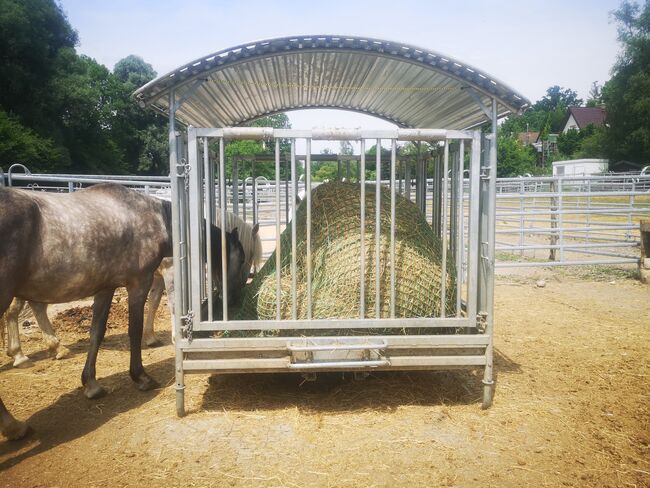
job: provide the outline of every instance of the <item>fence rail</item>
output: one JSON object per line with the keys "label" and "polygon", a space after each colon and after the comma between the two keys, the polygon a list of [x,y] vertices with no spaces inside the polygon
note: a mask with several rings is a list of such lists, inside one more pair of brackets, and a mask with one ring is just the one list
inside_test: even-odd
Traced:
{"label": "fence rail", "polygon": [[[650,174],[609,174],[587,176],[498,178],[497,183],[497,205],[496,244],[498,268],[579,265],[618,265],[638,263],[640,242],[639,221],[645,218],[650,219]],[[171,199],[170,178],[166,176],[33,174],[24,165],[13,165],[5,174],[0,168],[0,185],[28,187],[34,190],[64,192],[75,191],[86,186],[109,181],[118,182],[139,191],[164,199]],[[237,196],[230,185],[227,195],[228,209],[236,212],[246,220],[258,222],[263,230],[262,239],[265,244],[265,256],[270,255],[275,239],[275,186],[261,178],[239,181]],[[289,181],[281,187],[281,227],[287,224],[291,210]],[[416,201],[416,184],[403,177],[396,184],[396,190]],[[425,207],[428,216],[432,211],[433,178],[427,181],[428,200]],[[463,194],[468,195],[468,180]],[[469,203],[465,198],[465,212]]]}

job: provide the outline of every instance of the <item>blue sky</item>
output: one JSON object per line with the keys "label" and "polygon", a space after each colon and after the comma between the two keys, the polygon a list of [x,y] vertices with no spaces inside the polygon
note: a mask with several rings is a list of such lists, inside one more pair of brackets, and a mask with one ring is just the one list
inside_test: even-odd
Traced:
{"label": "blue sky", "polygon": [[[596,0],[527,2],[513,1],[414,1],[410,0],[340,1],[291,1],[141,0],[61,0],[61,4],[80,39],[78,50],[111,68],[120,59],[130,54],[140,55],[161,75],[200,56],[242,43],[264,38],[300,34],[343,34],[375,37],[412,44],[439,52],[473,65],[505,82],[533,101],[541,97],[549,86],[556,84],[574,89],[585,99],[593,81],[605,82],[618,52],[615,25],[610,22],[609,12],[619,6],[619,1]],[[290,113],[293,127],[336,126],[379,128],[388,124],[364,115],[337,111],[310,111]]]}

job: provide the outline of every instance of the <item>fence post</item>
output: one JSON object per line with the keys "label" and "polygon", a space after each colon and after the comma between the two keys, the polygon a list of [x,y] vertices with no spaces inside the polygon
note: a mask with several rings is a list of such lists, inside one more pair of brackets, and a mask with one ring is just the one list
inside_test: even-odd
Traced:
{"label": "fence post", "polygon": [[639,262],[639,278],[642,283],[650,284],[650,220],[640,220],[640,244],[641,242],[640,250],[641,254]]}
{"label": "fence post", "polygon": [[[556,195],[550,197],[550,224],[551,230],[550,237],[549,241],[551,246],[556,245],[558,240],[557,231],[557,216],[556,212],[558,208],[558,203]],[[556,249],[553,247],[551,247],[549,253],[549,261],[556,261]],[[555,179],[550,182],[550,190],[551,194],[555,194],[557,190],[556,181]]]}
{"label": "fence post", "polygon": [[520,184],[520,212],[519,221],[520,231],[519,236],[520,256],[524,256],[524,248],[523,250],[524,242],[524,229],[525,223],[524,218],[525,212],[524,201],[525,185],[523,179]]}

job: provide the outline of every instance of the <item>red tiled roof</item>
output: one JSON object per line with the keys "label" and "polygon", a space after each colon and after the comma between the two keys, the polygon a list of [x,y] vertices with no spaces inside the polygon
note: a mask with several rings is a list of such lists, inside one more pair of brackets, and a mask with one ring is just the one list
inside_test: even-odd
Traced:
{"label": "red tiled roof", "polygon": [[601,107],[569,107],[569,115],[573,115],[574,118],[579,129],[583,129],[589,125],[599,126],[604,124],[606,116],[605,110]]}
{"label": "red tiled roof", "polygon": [[518,138],[521,143],[525,145],[526,144],[531,144],[536,143],[540,133],[531,131],[529,132],[522,132],[518,134]]}

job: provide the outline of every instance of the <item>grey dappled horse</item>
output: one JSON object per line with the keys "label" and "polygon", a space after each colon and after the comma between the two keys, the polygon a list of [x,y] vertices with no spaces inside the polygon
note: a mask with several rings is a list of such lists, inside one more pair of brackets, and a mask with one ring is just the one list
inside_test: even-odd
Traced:
{"label": "grey dappled horse", "polygon": [[[31,301],[27,302],[15,297],[4,316],[0,316],[0,342],[4,343],[4,329],[8,329],[8,338],[6,346],[6,353],[13,358],[13,367],[27,367],[32,365],[31,361],[22,351],[19,333],[19,314],[28,303],[43,334],[43,338],[50,355],[58,359],[64,358],[69,352],[67,348],[61,344],[47,315],[48,304]],[[174,311],[173,304],[174,283],[173,278],[172,258],[168,257],[162,259],[161,263],[154,274],[152,285],[148,295],[149,307],[144,320],[143,335],[143,344],[153,348],[161,345],[154,333],[154,320],[165,288],[168,294],[168,305],[173,324]],[[258,224],[252,225],[229,211],[226,215],[225,231],[231,232],[237,229],[240,242],[244,251],[245,260],[242,269],[242,281],[246,281],[251,271],[259,269],[262,257],[262,247]],[[217,208],[216,225],[221,226],[220,213]]]}
{"label": "grey dappled horse", "polygon": [[[82,374],[85,396],[96,399],[105,392],[96,379],[95,367],[98,350],[105,334],[107,318],[115,288],[125,286],[128,293],[130,356],[129,374],[140,390],[150,390],[158,385],[144,370],[141,355],[144,303],[151,286],[154,272],[164,257],[172,256],[170,204],[141,194],[116,184],[101,184],[70,194],[51,194],[8,188],[0,188],[0,300],[0,315],[4,314],[14,298],[43,303],[62,303],[94,295],[90,348]],[[236,230],[227,234],[227,249],[229,302],[237,298],[242,288],[241,277],[244,255]],[[8,439],[20,439],[27,431],[27,426],[13,418],[0,399],[0,429]],[[217,281],[221,276],[221,248],[220,229],[212,225],[213,268]]]}

